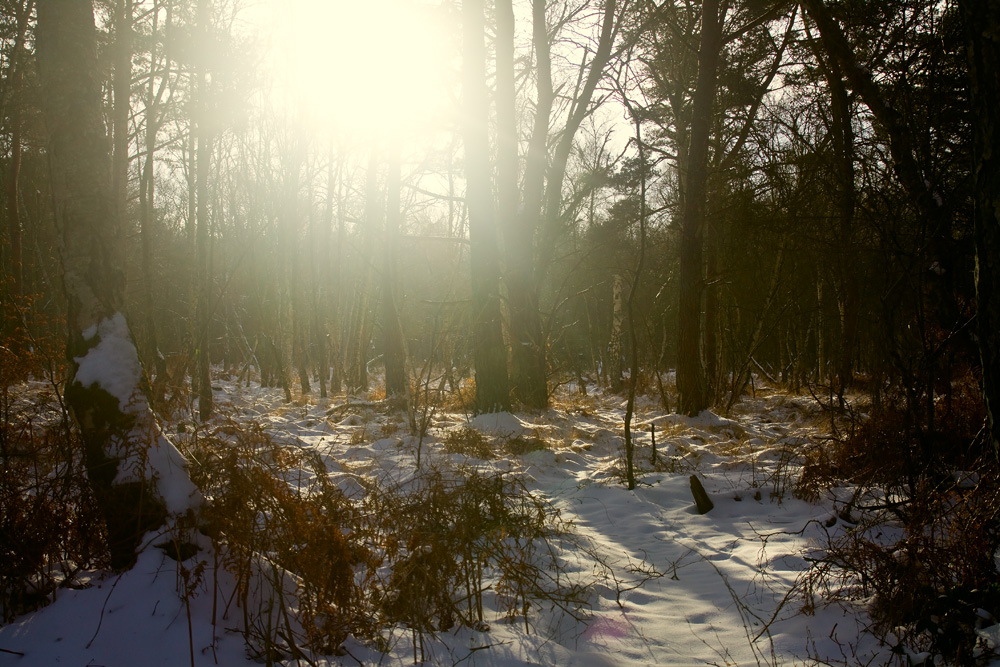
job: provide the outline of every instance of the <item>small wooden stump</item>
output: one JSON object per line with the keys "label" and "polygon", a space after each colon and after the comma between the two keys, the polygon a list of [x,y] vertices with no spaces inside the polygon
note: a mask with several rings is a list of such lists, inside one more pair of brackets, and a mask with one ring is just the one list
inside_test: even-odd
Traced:
{"label": "small wooden stump", "polygon": [[698,513],[704,514],[710,511],[714,508],[714,504],[707,493],[697,475],[690,475],[690,482],[691,490],[695,501]]}

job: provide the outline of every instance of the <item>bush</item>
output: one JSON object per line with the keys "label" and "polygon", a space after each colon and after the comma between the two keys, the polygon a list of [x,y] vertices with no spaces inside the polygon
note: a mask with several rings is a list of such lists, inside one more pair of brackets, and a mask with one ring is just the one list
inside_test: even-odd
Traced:
{"label": "bush", "polygon": [[838,513],[849,528],[831,533],[823,555],[802,582],[811,605],[814,593],[829,598],[865,599],[876,629],[885,635],[892,633],[912,651],[928,651],[956,665],[980,664],[987,659],[974,630],[983,622],[981,609],[994,619],[1000,618],[1000,599],[994,555],[1000,546],[1000,474],[994,454],[983,454],[975,432],[983,424],[983,407],[970,382],[958,384],[947,402],[941,401],[930,430],[927,423],[917,423],[901,401],[887,403],[871,418],[846,424],[844,435],[811,452],[796,490],[799,495],[815,500],[824,488],[848,484],[854,487],[853,497]]}
{"label": "bush", "polygon": [[209,501],[203,513],[207,531],[223,555],[222,564],[236,579],[236,597],[242,609],[246,639],[259,655],[266,656],[285,650],[298,654],[299,644],[326,654],[340,645],[349,633],[364,629],[356,577],[372,569],[368,555],[344,534],[353,520],[353,509],[339,488],[330,483],[324,463],[315,452],[283,445],[269,436],[258,423],[243,425],[230,421],[192,442],[192,477]]}
{"label": "bush", "polygon": [[489,460],[494,459],[501,453],[518,456],[546,449],[548,444],[540,438],[525,435],[491,437],[472,427],[465,426],[447,432],[443,441],[443,445],[446,452]]}
{"label": "bush", "polygon": [[429,470],[406,488],[382,489],[370,495],[372,516],[389,517],[389,506],[410,519],[402,525],[394,524],[395,532],[388,528],[385,555],[392,572],[382,595],[380,607],[383,618],[423,631],[446,630],[458,623],[471,627],[482,627],[485,621],[484,595],[493,590],[497,609],[511,619],[522,615],[526,624],[531,603],[541,599],[572,607],[581,591],[559,581],[560,568],[547,542],[563,530],[556,515],[546,502],[531,495],[516,476],[499,472],[489,473],[467,470]]}
{"label": "bush", "polygon": [[0,350],[0,564],[0,622],[10,622],[14,617],[49,603],[56,595],[60,586],[75,586],[76,575],[85,568],[107,565],[107,549],[104,531],[87,479],[81,455],[82,449],[57,389],[65,379],[64,340],[61,325],[36,312],[29,321],[30,298],[13,302],[7,297],[3,302],[1,326],[5,334]]}
{"label": "bush", "polygon": [[303,656],[305,651],[334,653],[349,634],[385,646],[384,634],[402,625],[424,640],[422,636],[460,624],[486,629],[486,612],[491,606],[511,618],[523,616],[526,624],[532,602],[543,599],[571,610],[581,591],[560,581],[561,568],[548,541],[562,533],[558,517],[546,502],[531,495],[516,476],[505,473],[486,473],[464,468],[430,468],[403,482],[351,474],[359,489],[348,498],[332,480],[323,460],[315,451],[279,443],[259,425],[228,422],[190,442],[193,477],[210,501],[204,512],[206,527],[236,584],[223,613],[231,614],[234,599],[243,614],[243,629],[255,654],[264,660]]}

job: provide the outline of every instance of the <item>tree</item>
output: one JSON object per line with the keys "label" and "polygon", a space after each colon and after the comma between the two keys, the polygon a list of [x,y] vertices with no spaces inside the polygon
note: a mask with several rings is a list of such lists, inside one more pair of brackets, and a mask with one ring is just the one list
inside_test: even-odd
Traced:
{"label": "tree", "polygon": [[30,16],[33,10],[34,0],[19,0],[15,6],[15,19],[16,31],[6,76],[4,95],[4,106],[10,105],[11,154],[7,184],[7,228],[10,247],[10,258],[11,290],[15,299],[24,296],[23,277],[22,224],[19,202],[20,194],[19,181],[23,148],[22,129],[23,120],[22,103],[18,94],[23,87],[25,59],[25,44]]}
{"label": "tree", "polygon": [[[565,125],[552,137],[549,128],[556,94],[553,88],[550,38],[545,0],[532,0],[532,38],[536,64],[536,90],[535,113],[527,154],[520,207],[517,216],[504,222],[507,267],[505,275],[509,300],[512,347],[513,387],[516,396],[525,405],[532,408],[544,408],[548,405],[547,370],[547,346],[539,308],[539,290],[554,256],[557,242],[564,228],[563,186],[576,135],[583,121],[594,112],[593,98],[610,61],[621,18],[629,5],[610,0],[604,3],[597,44],[589,61],[580,65],[576,91],[570,99]],[[506,67],[498,72],[501,104],[509,105],[510,85],[507,81]],[[498,39],[509,40],[511,17],[500,23]],[[583,48],[586,57],[592,52],[588,46]],[[501,126],[501,136],[510,131]],[[550,140],[555,146],[549,155]]]}
{"label": "tree", "polygon": [[1000,329],[1000,158],[997,154],[997,117],[1000,106],[1000,6],[999,0],[965,0],[960,3],[965,21],[972,111],[975,119],[973,141],[974,150],[975,214],[977,321],[982,369],[983,394],[987,410],[987,437],[995,455],[1000,456]]}
{"label": "tree", "polygon": [[113,98],[112,105],[112,185],[119,217],[124,223],[127,219],[128,197],[129,146],[131,103],[133,42],[133,0],[115,0],[113,21],[114,35],[114,71],[112,81]]}
{"label": "tree", "polygon": [[390,158],[387,188],[387,209],[385,219],[384,248],[382,275],[382,327],[384,355],[386,398],[405,402],[408,392],[405,364],[405,350],[403,332],[399,317],[397,291],[398,240],[402,216],[400,201],[401,175],[400,155],[397,147]]}
{"label": "tree", "polygon": [[[154,0],[150,18],[148,81],[143,96],[144,140],[139,182],[139,223],[140,227],[142,295],[144,303],[144,325],[139,347],[142,355],[146,360],[153,360],[157,376],[164,379],[166,372],[165,358],[160,353],[154,314],[155,308],[153,293],[154,273],[154,239],[156,190],[155,177],[157,139],[169,102],[165,97],[170,79],[170,55],[165,47],[161,55],[157,48],[161,36],[160,27],[160,0]],[[168,31],[172,16],[171,5],[166,6],[165,21]],[[164,397],[153,395],[154,403]]]}
{"label": "tree", "polygon": [[703,246],[708,173],[708,153],[713,117],[719,55],[722,45],[722,24],[717,0],[705,0],[702,9],[702,24],[697,85],[692,100],[692,118],[684,200],[681,222],[677,361],[678,411],[692,416],[707,408],[709,403],[709,394],[703,356],[701,306],[704,283],[702,276]]}
{"label": "tree", "polygon": [[535,235],[538,229],[543,202],[549,126],[554,98],[545,0],[532,0],[532,41],[536,65],[536,95],[534,117],[526,157],[522,194],[508,188],[512,178],[516,189],[516,166],[512,175],[510,162],[517,159],[516,130],[514,126],[514,18],[512,9],[498,8],[498,44],[497,51],[499,150],[500,210],[503,227],[506,267],[504,278],[507,292],[510,321],[512,376],[513,393],[526,407],[545,408],[548,400],[545,373],[545,357],[535,278]]}
{"label": "tree", "polygon": [[485,28],[483,0],[463,0],[463,135],[465,140],[466,196],[469,224],[472,295],[471,299],[476,390],[475,408],[477,413],[487,413],[510,409],[510,401],[506,354],[503,338],[499,282],[500,277],[498,239],[493,206],[488,133],[489,107],[486,85],[484,32]]}
{"label": "tree", "polygon": [[635,302],[644,267],[647,241],[647,174],[648,168],[642,134],[641,118],[638,112],[627,100],[626,105],[635,127],[635,141],[638,152],[639,172],[639,250],[626,303],[626,310],[629,327],[630,357],[630,371],[625,419],[625,452],[627,489],[634,490],[636,485],[634,467],[634,447],[632,431],[632,421],[634,412],[638,378],[640,371],[639,364],[637,328],[635,312]]}
{"label": "tree", "polygon": [[346,348],[346,380],[349,391],[360,391],[368,389],[368,355],[371,343],[370,304],[373,278],[374,248],[376,233],[384,213],[379,191],[378,160],[375,150],[371,149],[368,160],[365,179],[364,212],[361,231],[361,253],[358,269],[360,273],[356,280],[356,290]]}
{"label": "tree", "polygon": [[183,457],[159,432],[141,387],[138,356],[123,313],[124,288],[122,236],[112,183],[107,138],[102,118],[96,34],[92,8],[89,0],[47,0],[38,6],[37,56],[42,88],[53,205],[60,234],[60,249],[67,302],[68,354],[72,370],[64,396],[82,436],[87,474],[107,527],[107,538],[112,568],[124,568],[133,563],[144,532],[162,525],[168,515],[178,516],[198,507],[198,493],[188,478]]}
{"label": "tree", "polygon": [[[210,351],[212,310],[211,243],[209,205],[209,181],[214,129],[212,125],[212,111],[210,101],[212,84],[207,67],[207,63],[203,61],[196,73],[197,101],[198,117],[191,131],[197,138],[197,149],[194,157],[197,168],[196,177],[196,249],[197,253],[195,335],[194,339],[198,382],[199,416],[202,421],[207,421],[212,414],[214,407],[211,383],[211,355]],[[197,26],[207,44],[210,29],[211,0],[199,0]]]}

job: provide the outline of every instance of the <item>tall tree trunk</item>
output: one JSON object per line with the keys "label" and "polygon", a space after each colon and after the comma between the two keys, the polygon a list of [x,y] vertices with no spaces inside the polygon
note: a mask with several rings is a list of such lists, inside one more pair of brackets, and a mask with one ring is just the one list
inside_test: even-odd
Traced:
{"label": "tall tree trunk", "polygon": [[856,197],[854,179],[854,140],[850,98],[845,84],[841,61],[833,53],[836,48],[831,29],[821,35],[827,58],[816,47],[816,55],[821,65],[831,93],[832,122],[830,127],[835,159],[834,167],[837,179],[836,212],[838,218],[836,265],[834,272],[837,282],[837,299],[841,328],[840,334],[841,342],[836,361],[836,392],[840,406],[844,405],[846,391],[853,379],[859,321],[858,305],[859,295],[857,256],[853,241],[853,221]]}
{"label": "tall tree trunk", "polygon": [[[497,128],[497,209],[499,226],[505,231],[515,225],[520,199],[518,188],[518,139],[516,121],[515,54],[515,21],[512,0],[496,0],[496,106]],[[505,260],[511,261],[509,252]]]}
{"label": "tall tree trunk", "polygon": [[[166,373],[165,358],[160,354],[154,314],[156,310],[153,294],[153,258],[155,217],[155,180],[154,176],[156,141],[161,122],[161,104],[169,79],[169,69],[161,73],[158,86],[156,76],[158,57],[155,46],[159,37],[159,3],[155,1],[152,10],[152,31],[149,80],[145,103],[145,152],[140,172],[139,192],[142,295],[144,303],[144,320],[143,335],[140,341],[140,351],[147,362],[153,361],[157,376]],[[169,30],[172,12],[168,4],[166,12],[167,30]],[[164,68],[170,68],[169,53],[165,53],[163,59]],[[154,406],[165,397],[153,395]],[[155,386],[166,386],[162,382]]]}
{"label": "tall tree trunk", "polygon": [[299,187],[303,156],[302,148],[298,145],[292,145],[284,157],[287,169],[283,178],[281,197],[281,228],[283,232],[282,274],[283,298],[287,305],[288,317],[279,324],[289,335],[281,335],[284,342],[282,349],[283,361],[298,375],[300,391],[303,395],[312,393],[309,377],[308,330],[304,288],[299,203]]}
{"label": "tall tree trunk", "polygon": [[473,351],[476,385],[475,409],[478,414],[510,409],[510,397],[499,290],[499,259],[498,240],[492,201],[488,131],[489,107],[486,83],[484,34],[485,30],[483,0],[463,0],[463,102],[464,108],[463,131],[465,142],[466,181],[466,200],[469,218],[473,335]]}
{"label": "tall tree trunk", "polygon": [[23,268],[22,227],[19,203],[20,190],[19,185],[23,145],[22,136],[22,102],[19,94],[23,80],[23,64],[24,47],[30,15],[34,4],[34,0],[27,0],[26,4],[18,2],[15,9],[17,30],[11,54],[5,93],[6,102],[10,104],[11,154],[7,185],[8,238],[10,246],[10,263],[11,293],[16,299],[24,296]]}
{"label": "tall tree trunk", "polygon": [[[20,100],[14,100],[10,118],[11,128],[11,153],[7,186],[8,237],[10,246],[10,262],[11,292],[16,300],[24,296],[23,271],[22,227],[19,203],[19,181],[22,157],[22,128]],[[15,64],[11,66],[17,69],[8,85],[19,88],[22,77],[19,66]]]}
{"label": "tall tree trunk", "polygon": [[[516,191],[516,171],[517,148],[514,112],[514,17],[510,2],[498,4],[497,67],[498,79],[497,110],[499,143],[498,148],[498,191],[500,195],[500,221],[504,231],[506,271],[504,275],[510,318],[512,393],[527,408],[544,408],[548,402],[544,346],[534,272],[535,260],[535,234],[539,226],[543,204],[549,122],[554,96],[551,79],[551,66],[544,0],[532,0],[533,41],[536,63],[536,100],[534,121],[526,158],[523,199]],[[512,179],[515,191],[510,192]]]}
{"label": "tall tree trunk", "polygon": [[329,266],[330,260],[329,249],[331,230],[325,215],[318,221],[312,204],[315,200],[314,179],[309,179],[307,202],[309,202],[307,215],[308,223],[308,237],[310,242],[309,267],[311,287],[310,320],[311,347],[315,356],[315,367],[320,388],[320,398],[328,398],[327,385],[329,374],[329,346],[326,341],[329,291]]}
{"label": "tall tree trunk", "polygon": [[48,137],[47,144],[55,218],[60,234],[60,250],[67,301],[68,356],[72,371],[64,397],[81,432],[88,476],[106,525],[112,567],[130,567],[145,532],[162,525],[168,513],[176,515],[197,507],[199,495],[188,478],[183,457],[158,432],[149,406],[140,390],[138,357],[122,311],[124,303],[124,249],[111,176],[111,166],[101,108],[101,84],[97,58],[97,40],[91,3],[74,0],[49,0],[39,4],[36,48]]}
{"label": "tall tree trunk", "polygon": [[706,250],[705,273],[706,278],[704,312],[704,351],[706,363],[706,373],[708,401],[713,401],[720,395],[719,344],[719,255],[720,235],[715,224],[706,224],[704,228],[706,233]]}
{"label": "tall tree trunk", "polygon": [[112,180],[116,206],[122,225],[127,224],[129,149],[129,117],[131,108],[132,58],[132,20],[133,4],[132,0],[115,0],[114,11],[114,60],[112,122],[113,150],[112,163]]}
{"label": "tall tree trunk", "polygon": [[817,307],[815,317],[816,372],[815,381],[818,384],[823,384],[827,377],[826,331],[824,311],[824,286],[826,279],[824,275],[817,273],[816,280],[816,293]]}
{"label": "tall tree trunk", "polygon": [[838,67],[832,67],[830,80],[833,102],[834,141],[836,148],[836,164],[838,179],[838,267],[839,283],[838,300],[841,328],[841,344],[838,355],[837,394],[840,406],[844,407],[845,393],[852,383],[853,379],[859,321],[859,267],[853,239],[853,222],[855,205],[854,168],[854,135],[852,130],[850,101]]}
{"label": "tall tree trunk", "polygon": [[[326,228],[329,231],[334,221],[334,195],[336,191],[336,218],[337,230],[335,252],[332,262],[324,263],[325,276],[324,283],[330,287],[331,292],[328,305],[330,314],[329,331],[329,354],[331,362],[330,389],[332,394],[341,391],[343,381],[341,305],[343,301],[342,288],[342,275],[343,251],[346,235],[345,225],[346,221],[343,171],[343,162],[338,162],[335,172],[333,164],[333,149],[331,144],[329,155],[327,194]],[[329,237],[324,246],[324,252],[329,252]]]}
{"label": "tall tree trunk", "polygon": [[401,176],[400,154],[398,146],[392,149],[393,153],[390,159],[387,186],[387,209],[385,219],[384,258],[382,276],[382,320],[384,355],[386,398],[405,401],[408,391],[405,363],[405,352],[404,339],[398,309],[398,300],[397,247],[402,214],[400,202]]}
{"label": "tall tree trunk", "polygon": [[635,302],[644,267],[647,238],[647,211],[646,203],[647,195],[646,158],[642,138],[640,117],[628,103],[635,126],[635,136],[642,173],[640,185],[639,246],[639,253],[626,304],[626,309],[629,328],[630,352],[630,372],[624,426],[624,436],[626,471],[626,483],[629,490],[635,489],[636,485],[634,466],[634,445],[632,433],[632,420],[634,412],[639,370],[638,342],[636,329]]}
{"label": "tall tree trunk", "polygon": [[693,416],[710,406],[703,355],[701,309],[703,286],[703,233],[707,192],[708,149],[713,117],[718,61],[721,45],[721,25],[718,0],[705,0],[703,9],[698,79],[693,97],[693,114],[681,231],[679,281],[677,386],[679,412]]}
{"label": "tall tree trunk", "polygon": [[608,386],[611,391],[616,393],[621,392],[624,386],[622,336],[625,311],[625,281],[621,275],[615,274],[613,278],[612,323],[608,349],[607,368]]}
{"label": "tall tree trunk", "polygon": [[534,365],[539,371],[541,385],[536,388],[537,392],[546,391],[545,400],[539,407],[547,406],[547,389],[545,385],[545,377],[547,345],[538,307],[538,293],[552,261],[558,241],[564,228],[563,222],[563,183],[576,134],[583,122],[595,110],[591,105],[595,91],[608,65],[617,31],[616,19],[618,8],[618,0],[605,0],[598,45],[590,62],[578,96],[572,103],[566,123],[560,135],[547,170],[544,208],[535,261],[533,288],[534,306],[527,314],[529,318],[529,329],[533,334],[536,342],[532,349],[535,356]]}
{"label": "tall tree trunk", "polygon": [[368,386],[367,366],[369,346],[370,294],[372,287],[372,266],[374,251],[374,239],[375,231],[380,225],[382,210],[379,200],[378,173],[378,161],[376,153],[373,149],[368,160],[366,179],[365,210],[361,244],[362,250],[359,265],[360,276],[357,281],[358,287],[354,302],[350,330],[348,334],[346,360],[346,378],[349,390],[357,392],[367,390]]}
{"label": "tall tree trunk", "polygon": [[977,308],[979,342],[983,371],[983,392],[987,410],[988,439],[995,454],[1000,455],[1000,343],[1000,157],[997,150],[999,140],[997,120],[1000,100],[1000,0],[964,0],[960,3],[966,24],[970,87],[974,125],[973,145],[974,149],[976,269]]}
{"label": "tall tree trunk", "polygon": [[[197,276],[196,297],[195,338],[198,380],[199,416],[203,423],[211,417],[214,407],[210,373],[211,363],[210,347],[211,335],[211,243],[209,209],[209,178],[213,136],[211,116],[212,110],[209,100],[211,84],[203,62],[198,73],[197,103],[199,114],[197,121],[196,229]],[[210,0],[200,0],[198,7],[198,29],[207,35],[210,27]]]}
{"label": "tall tree trunk", "polygon": [[544,2],[533,2],[535,17],[535,49],[539,59],[537,80],[538,98],[536,105],[535,131],[531,140],[528,159],[536,161],[527,168],[526,188],[533,191],[525,196],[535,204],[526,203],[526,210],[520,209],[521,198],[518,186],[518,142],[516,121],[515,62],[515,20],[511,0],[498,0],[496,7],[496,68],[497,166],[498,224],[504,240],[505,262],[504,281],[511,349],[510,360],[511,395],[529,408],[544,407],[547,401],[544,367],[539,369],[537,361],[540,331],[532,328],[539,321],[529,315],[538,310],[533,288],[534,230],[537,224],[544,174],[544,146],[551,102],[551,85],[548,78],[547,35],[545,29]]}

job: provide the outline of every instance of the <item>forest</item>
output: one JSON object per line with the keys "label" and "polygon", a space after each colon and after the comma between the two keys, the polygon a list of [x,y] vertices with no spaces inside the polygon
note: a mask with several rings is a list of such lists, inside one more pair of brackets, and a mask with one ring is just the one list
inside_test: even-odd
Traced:
{"label": "forest", "polygon": [[1000,0],[2,0],[0,21],[0,664],[134,664],[134,651],[152,651],[152,664],[926,664],[985,665],[1000,660],[1000,423],[1000,185],[994,128],[1000,105]]}

